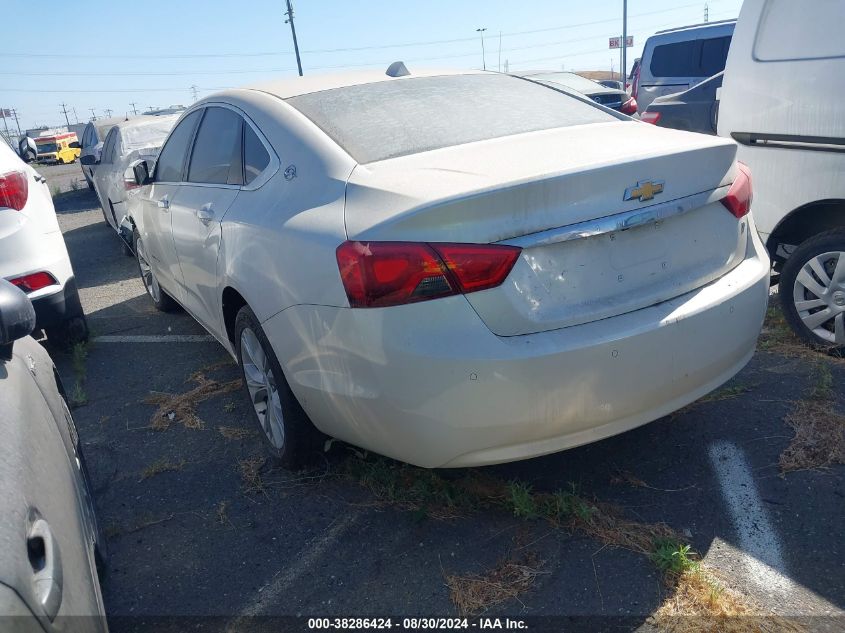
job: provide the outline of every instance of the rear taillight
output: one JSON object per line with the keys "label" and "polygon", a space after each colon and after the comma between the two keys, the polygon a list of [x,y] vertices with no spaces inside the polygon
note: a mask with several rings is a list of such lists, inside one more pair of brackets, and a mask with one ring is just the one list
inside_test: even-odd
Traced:
{"label": "rear taillight", "polygon": [[638,99],[638,92],[640,76],[640,66],[635,71],[632,79],[631,90],[631,95],[634,99]]}
{"label": "rear taillight", "polygon": [[18,287],[26,293],[31,293],[51,285],[57,284],[56,280],[53,276],[46,272],[38,272],[21,277],[8,280],[14,285]]}
{"label": "rear taillight", "polygon": [[28,195],[28,181],[25,172],[14,171],[0,175],[0,208],[6,207],[14,209],[19,211],[23,209],[26,203]]}
{"label": "rear taillight", "polygon": [[640,114],[640,120],[644,122],[656,125],[662,116],[660,112],[651,112],[647,111]]}
{"label": "rear taillight", "polygon": [[628,115],[632,115],[636,113],[638,106],[636,100],[631,96],[628,100],[623,103],[619,111]]}
{"label": "rear taillight", "polygon": [[729,189],[726,197],[721,200],[722,204],[738,219],[744,217],[750,211],[752,200],[752,182],[750,169],[744,163],[737,163],[738,168],[736,177]]}
{"label": "rear taillight", "polygon": [[472,244],[346,241],[338,247],[336,255],[342,281],[352,307],[383,307],[405,304],[453,295],[478,291],[499,286],[509,274],[522,249],[513,246]]}

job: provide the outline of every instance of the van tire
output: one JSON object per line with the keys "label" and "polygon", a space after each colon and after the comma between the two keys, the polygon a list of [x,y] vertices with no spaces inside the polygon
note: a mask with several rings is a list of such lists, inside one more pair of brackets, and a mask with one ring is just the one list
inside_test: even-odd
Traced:
{"label": "van tire", "polygon": [[[779,282],[779,295],[785,318],[795,333],[809,346],[840,355],[845,352],[845,342],[835,340],[835,331],[838,323],[845,337],[845,311],[839,311],[843,306],[838,303],[845,303],[845,279],[837,284],[831,277],[836,263],[834,255],[827,257],[822,264],[828,277],[829,284],[819,283],[822,279],[810,267],[811,261],[827,253],[839,253],[839,258],[845,257],[845,228],[839,228],[816,235],[805,241],[797,247],[783,266]],[[800,283],[795,283],[802,272],[809,274],[817,286],[829,289],[824,297],[820,297]],[[829,309],[835,315],[812,329],[813,321],[808,325],[804,320]],[[807,301],[820,299],[824,302],[812,308],[799,310],[796,301]]]}

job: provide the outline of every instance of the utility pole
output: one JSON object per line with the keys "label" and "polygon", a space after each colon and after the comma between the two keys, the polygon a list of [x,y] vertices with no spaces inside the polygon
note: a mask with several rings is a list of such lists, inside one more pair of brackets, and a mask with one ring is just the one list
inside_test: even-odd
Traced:
{"label": "utility pole", "polygon": [[65,117],[67,126],[70,126],[67,109],[66,108],[66,104],[62,102],[61,107],[62,105],[62,111]]}
{"label": "utility pole", "polygon": [[510,60],[506,59],[504,65],[504,72],[507,73],[509,72],[509,61]]}
{"label": "utility pole", "polygon": [[620,69],[620,76],[623,77],[622,81],[624,82],[627,75],[627,0],[623,0],[623,27],[621,47],[622,49],[622,61]]}
{"label": "utility pole", "polygon": [[486,70],[486,61],[485,50],[484,37],[484,33],[487,29],[486,27],[484,28],[480,28],[476,29],[476,32],[479,32],[481,36],[482,55],[483,63],[483,70]]}
{"label": "utility pole", "polygon": [[134,102],[130,102],[130,104],[132,107],[133,114],[137,115],[136,103]]}
{"label": "utility pole", "polygon": [[197,100],[198,91],[198,87],[195,85],[191,85],[190,88],[192,94],[192,98],[195,103]]}
{"label": "utility pole", "polygon": [[106,112],[107,117],[111,117],[113,111],[110,109],[104,109],[104,112]]}
{"label": "utility pole", "polygon": [[15,120],[18,132],[18,135],[20,136],[22,135],[19,123],[18,114],[17,110],[13,108],[11,112]]}
{"label": "utility pole", "polygon": [[499,34],[499,40],[498,61],[498,71],[501,72],[501,52],[502,36],[502,32],[500,29]]}
{"label": "utility pole", "polygon": [[75,107],[72,109],[76,123],[79,124],[79,121],[77,113]]}
{"label": "utility pole", "polygon": [[96,120],[97,117],[96,116],[94,108],[90,108],[90,110],[92,114],[92,120]]}
{"label": "utility pole", "polygon": [[704,22],[707,23],[709,22],[709,5],[706,1],[704,7]]}
{"label": "utility pole", "polygon": [[299,76],[303,76],[303,74],[300,56],[294,22],[294,15],[291,3],[291,0],[286,0],[287,8],[287,12],[284,14],[288,16],[284,23],[291,24],[290,25],[295,52]]}

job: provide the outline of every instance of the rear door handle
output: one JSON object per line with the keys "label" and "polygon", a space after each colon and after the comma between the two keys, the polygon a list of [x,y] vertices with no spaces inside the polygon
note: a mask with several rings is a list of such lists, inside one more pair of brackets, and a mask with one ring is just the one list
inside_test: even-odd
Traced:
{"label": "rear door handle", "polygon": [[27,536],[26,544],[28,557],[32,572],[36,596],[44,612],[51,621],[55,619],[59,611],[62,601],[63,573],[59,548],[56,540],[48,523],[42,517],[34,521]]}
{"label": "rear door handle", "polygon": [[198,209],[196,213],[197,217],[203,224],[207,226],[214,218],[213,207],[212,203],[206,203]]}
{"label": "rear door handle", "polygon": [[157,204],[158,208],[164,209],[166,210],[170,208],[170,204],[169,197],[166,195],[157,201]]}

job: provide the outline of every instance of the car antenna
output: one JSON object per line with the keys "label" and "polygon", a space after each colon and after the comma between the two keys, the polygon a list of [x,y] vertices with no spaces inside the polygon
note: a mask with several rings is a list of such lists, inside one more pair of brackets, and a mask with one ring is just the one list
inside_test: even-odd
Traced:
{"label": "car antenna", "polygon": [[392,77],[400,77],[410,75],[410,73],[405,65],[402,61],[395,61],[389,65],[386,71],[386,75]]}

